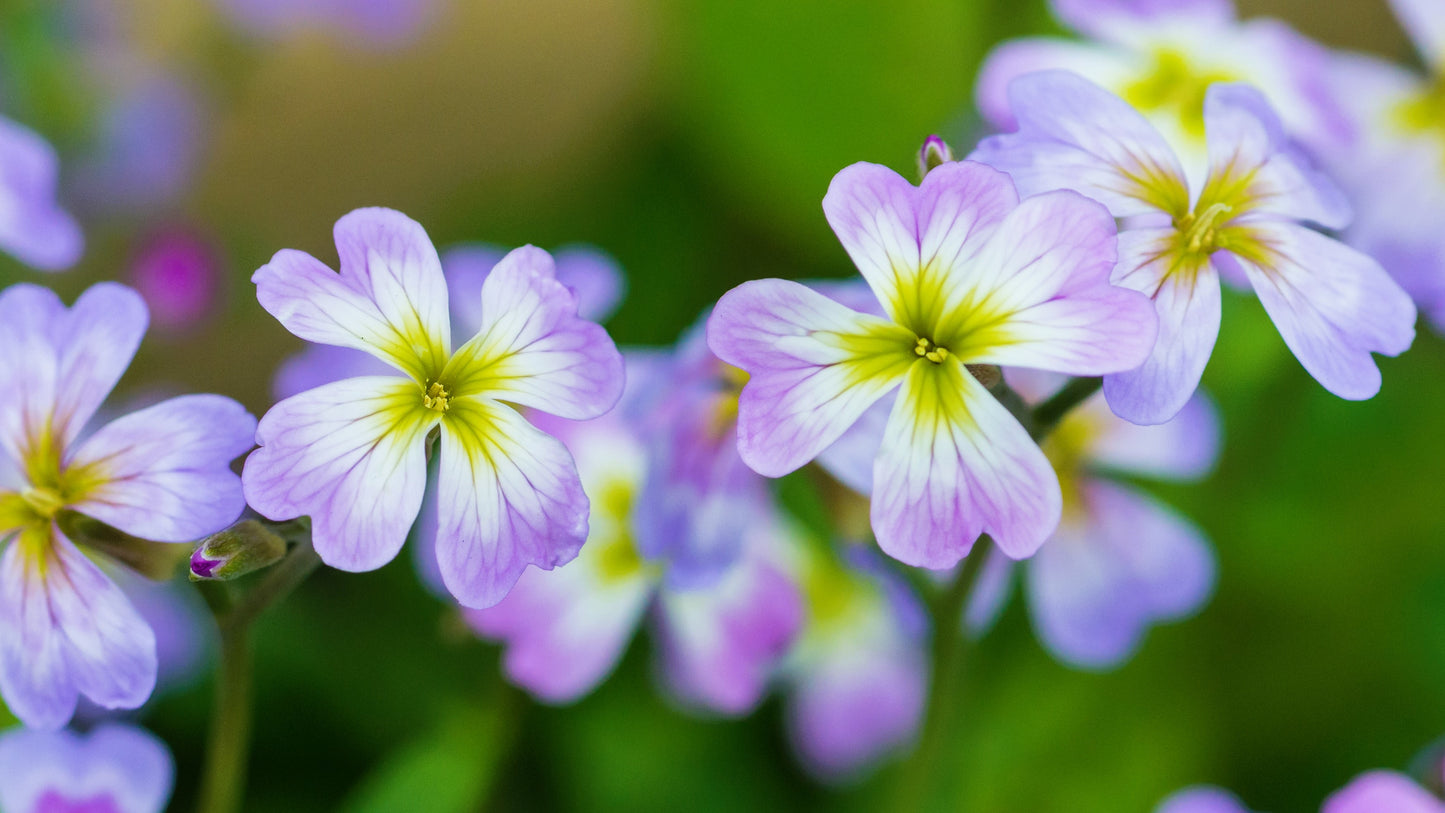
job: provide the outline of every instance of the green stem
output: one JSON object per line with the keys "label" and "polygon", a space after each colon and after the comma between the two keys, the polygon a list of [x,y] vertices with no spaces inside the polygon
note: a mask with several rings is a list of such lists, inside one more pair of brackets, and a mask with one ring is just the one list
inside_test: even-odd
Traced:
{"label": "green stem", "polygon": [[1103,379],[1096,377],[1091,378],[1085,377],[1072,379],[1053,396],[1039,404],[1031,411],[1028,425],[1031,437],[1037,442],[1052,432],[1065,415],[1100,390]]}
{"label": "green stem", "polygon": [[[268,571],[257,585],[233,602],[218,600],[210,602],[220,631],[220,661],[198,809],[203,813],[237,813],[243,801],[251,735],[252,663],[251,627],[254,621],[268,608],[291,592],[320,565],[321,561],[308,540],[303,540],[279,563]],[[207,587],[223,587],[203,583]]]}
{"label": "green stem", "polygon": [[919,742],[912,756],[900,769],[894,807],[900,813],[924,810],[940,750],[951,727],[962,670],[960,666],[966,647],[967,640],[959,631],[960,620],[992,546],[990,538],[983,536],[977,542],[955,577],[933,607],[933,656],[925,716]]}

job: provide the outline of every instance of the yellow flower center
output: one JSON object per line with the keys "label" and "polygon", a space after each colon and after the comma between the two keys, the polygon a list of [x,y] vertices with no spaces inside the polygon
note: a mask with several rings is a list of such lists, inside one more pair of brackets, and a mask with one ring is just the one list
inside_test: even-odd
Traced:
{"label": "yellow flower center", "polygon": [[1133,106],[1146,113],[1165,111],[1176,115],[1184,132],[1193,138],[1202,138],[1204,134],[1203,106],[1208,88],[1214,83],[1235,81],[1236,77],[1219,70],[1202,70],[1191,64],[1185,55],[1172,49],[1161,49],[1155,53],[1149,71],[1142,77],[1125,88],[1123,96]]}
{"label": "yellow flower center", "polygon": [[914,354],[936,364],[940,364],[949,357],[949,352],[947,348],[940,346],[934,344],[930,339],[919,337],[914,348]]}
{"label": "yellow flower center", "polygon": [[449,409],[449,399],[450,395],[443,385],[438,381],[433,381],[423,395],[423,406],[443,414]]}
{"label": "yellow flower center", "polygon": [[723,385],[721,389],[714,397],[708,423],[709,436],[715,439],[730,435],[738,417],[739,395],[751,376],[745,371],[732,365],[722,364],[720,374]]}
{"label": "yellow flower center", "polygon": [[1442,149],[1441,164],[1445,169],[1445,73],[1432,80],[1424,91],[1400,104],[1394,113],[1395,124],[1410,135],[1416,135],[1433,138]]}
{"label": "yellow flower center", "polygon": [[29,487],[20,493],[20,497],[24,502],[39,518],[47,520],[52,519],[66,503],[56,489],[45,487]]}
{"label": "yellow flower center", "polygon": [[[598,529],[602,531],[599,538],[588,544],[598,544],[596,567],[599,579],[604,583],[612,583],[632,578],[648,565],[638,552],[631,530],[631,513],[635,495],[632,486],[624,480],[618,479],[607,483],[598,492],[594,506],[594,515]],[[613,531],[609,534],[605,532],[609,529]]]}
{"label": "yellow flower center", "polygon": [[1221,247],[1219,226],[1228,221],[1233,214],[1235,207],[1224,203],[1213,203],[1202,211],[1190,212],[1175,220],[1175,225],[1180,234],[1181,245],[1184,250],[1193,254],[1209,254]]}

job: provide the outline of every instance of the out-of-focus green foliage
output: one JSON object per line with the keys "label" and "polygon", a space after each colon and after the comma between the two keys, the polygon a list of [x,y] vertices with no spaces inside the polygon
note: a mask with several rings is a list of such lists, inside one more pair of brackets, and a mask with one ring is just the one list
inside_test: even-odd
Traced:
{"label": "out-of-focus green foliage", "polygon": [[[852,271],[818,206],[832,173],[855,160],[881,161],[911,175],[913,150],[932,131],[969,151],[971,75],[986,48],[1006,35],[1050,30],[1040,2],[905,0],[901,3],[613,0],[503,4],[457,2],[414,46],[395,52],[357,49],[324,34],[262,44],[231,34],[207,5],[131,0],[140,48],[197,80],[214,98],[211,138],[193,192],[168,209],[86,224],[91,249],[79,270],[43,277],[0,257],[0,280],[51,283],[69,297],[97,278],[123,278],[144,227],[186,222],[216,239],[225,253],[225,309],[183,337],[151,336],[121,393],[160,388],[222,391],[264,412],[274,365],[299,345],[256,306],[248,275],[283,246],[334,258],[329,224],[356,205],[393,205],[419,218],[438,242],[593,243],[616,255],[630,276],[629,298],[610,326],[623,343],[669,343],[727,288],[751,277],[840,277]],[[1368,403],[1333,398],[1303,374],[1252,297],[1227,297],[1222,337],[1204,382],[1221,406],[1227,440],[1219,471],[1204,484],[1149,487],[1197,521],[1214,542],[1221,562],[1217,594],[1199,618],[1153,630],[1132,662],[1110,674],[1085,674],[1054,663],[1035,642],[1018,595],[998,627],[968,654],[967,689],[940,773],[939,810],[1143,812],[1176,787],[1203,781],[1230,786],[1257,810],[1305,811],[1365,768],[1403,765],[1445,728],[1445,515],[1438,495],[1445,452],[1445,343],[1425,330],[1406,357],[1383,361],[1384,391]],[[448,607],[420,587],[407,552],[376,574],[321,573],[259,625],[256,737],[249,811],[467,811],[489,802],[504,810],[874,810],[888,798],[889,768],[843,790],[819,787],[796,769],[786,749],[778,699],[744,721],[696,720],[657,695],[645,630],[610,681],[573,706],[550,710],[499,688],[496,650],[469,637]],[[0,31],[0,111],[30,120],[63,146],[81,139],[92,98],[50,28],[34,20]],[[210,693],[204,683],[159,698],[145,721],[171,744],[179,766],[176,810],[191,809]],[[1323,16],[1353,13],[1352,0],[1307,6]],[[1359,42],[1398,42],[1398,33],[1361,27]]]}

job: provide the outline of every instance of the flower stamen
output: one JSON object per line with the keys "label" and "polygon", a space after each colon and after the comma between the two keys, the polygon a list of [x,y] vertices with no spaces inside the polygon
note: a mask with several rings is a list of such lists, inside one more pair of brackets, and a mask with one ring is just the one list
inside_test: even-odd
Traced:
{"label": "flower stamen", "polygon": [[928,338],[919,337],[914,348],[915,354],[928,360],[936,364],[941,364],[949,355],[947,348],[933,344]]}
{"label": "flower stamen", "polygon": [[424,407],[442,413],[448,412],[449,402],[450,395],[440,382],[432,382],[424,394],[422,399]]}
{"label": "flower stamen", "polygon": [[20,493],[21,497],[30,508],[39,516],[46,519],[51,519],[64,507],[65,503],[61,496],[54,489],[43,487],[29,487]]}
{"label": "flower stamen", "polygon": [[1190,213],[1179,219],[1176,225],[1183,237],[1188,251],[1192,253],[1212,253],[1217,247],[1217,227],[1222,219],[1233,213],[1235,207],[1222,203],[1215,203],[1206,208],[1202,213]]}

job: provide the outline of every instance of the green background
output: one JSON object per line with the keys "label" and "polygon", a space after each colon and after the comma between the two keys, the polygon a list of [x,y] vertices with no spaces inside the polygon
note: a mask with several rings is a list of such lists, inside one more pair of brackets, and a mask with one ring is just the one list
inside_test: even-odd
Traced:
{"label": "green background", "polygon": [[[330,224],[355,206],[392,205],[421,220],[439,245],[478,240],[505,244],[591,242],[616,255],[630,278],[630,295],[608,327],[622,344],[667,344],[722,292],[750,277],[840,277],[852,271],[818,207],[832,173],[858,159],[883,162],[911,175],[914,149],[929,132],[942,132],[962,154],[979,131],[970,104],[973,74],[986,48],[1006,37],[1055,30],[1040,1],[622,0],[441,3],[439,19],[409,48],[376,51],[323,32],[267,44],[232,33],[209,4],[135,0],[117,5],[136,51],[205,88],[213,115],[201,166],[187,194],[174,206],[86,220],[90,248],[79,269],[57,276],[35,274],[0,256],[0,282],[42,281],[70,298],[96,279],[123,278],[144,232],[170,222],[198,229],[223,249],[225,308],[189,334],[150,336],[120,393],[164,386],[229,394],[263,413],[275,364],[300,345],[257,306],[247,277],[281,247],[301,248],[333,261]],[[1217,473],[1200,485],[1154,489],[1204,527],[1219,552],[1218,593],[1198,618],[1153,630],[1136,658],[1110,674],[1081,673],[1055,663],[1037,645],[1018,601],[967,659],[966,691],[940,767],[939,809],[975,811],[1146,811],[1175,788],[1202,781],[1228,786],[1259,811],[1307,811],[1363,769],[1402,766],[1445,730],[1445,533],[1439,477],[1445,442],[1445,344],[1425,328],[1407,356],[1382,360],[1384,390],[1372,401],[1351,404],[1328,395],[1294,361],[1253,298],[1227,296],[1221,341],[1204,380],[1222,407],[1227,441]],[[575,706],[540,708],[499,680],[496,649],[470,638],[446,607],[420,588],[408,553],[374,574],[321,573],[258,627],[258,709],[249,811],[681,810],[875,809],[889,792],[890,768],[839,789],[817,785],[793,765],[775,699],[746,721],[699,720],[678,711],[654,690],[651,643],[640,635],[613,678]],[[0,111],[42,131],[66,152],[86,139],[100,95],[51,3],[0,0]],[[1382,0],[1246,3],[1249,12],[1279,14],[1327,42],[1410,58]],[[190,809],[197,783],[210,691],[206,681],[156,700],[143,721],[172,746],[179,767],[175,809]]]}

